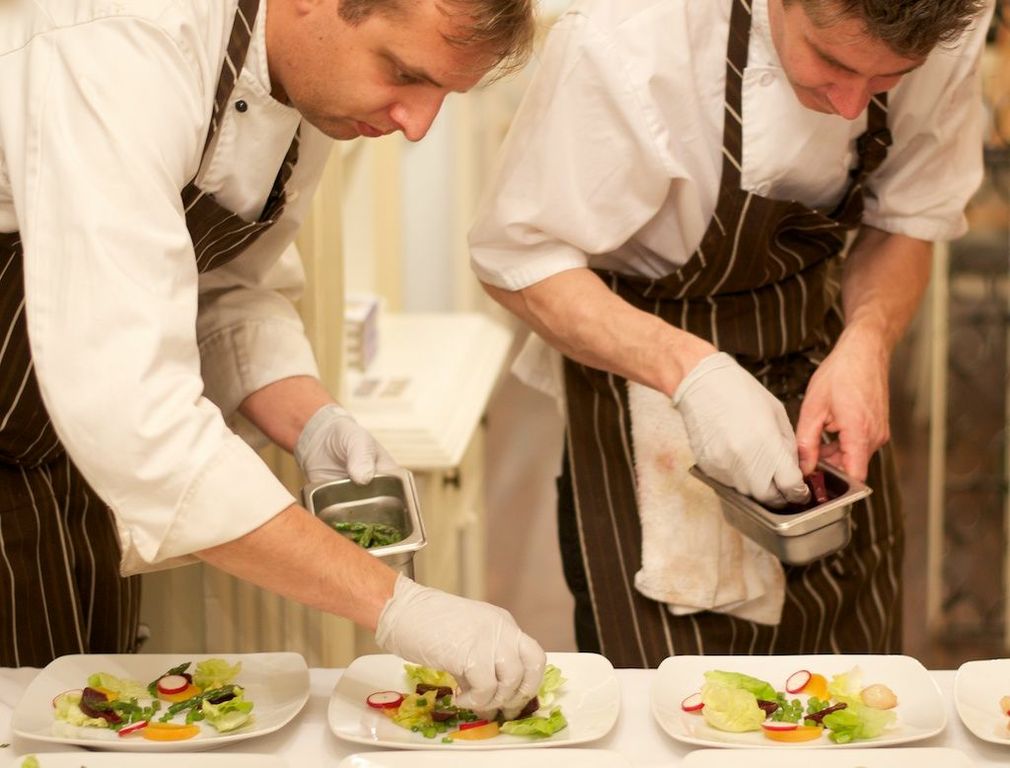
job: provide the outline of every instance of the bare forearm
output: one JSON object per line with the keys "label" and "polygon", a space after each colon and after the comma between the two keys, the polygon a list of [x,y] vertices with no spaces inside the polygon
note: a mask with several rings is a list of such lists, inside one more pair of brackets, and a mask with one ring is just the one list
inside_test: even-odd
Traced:
{"label": "bare forearm", "polygon": [[856,334],[877,339],[884,354],[889,357],[895,346],[906,330],[920,302],[929,280],[931,269],[932,243],[864,227],[853,246],[846,264],[843,280],[843,301],[846,319],[846,334]]}
{"label": "bare forearm", "polygon": [[311,607],[347,618],[374,632],[381,611],[393,592],[396,573],[375,557],[334,531],[303,508],[293,505],[259,528],[234,541],[196,553],[206,562],[234,576]]}
{"label": "bare forearm", "polygon": [[240,405],[239,411],[274,442],[287,450],[292,451],[304,425],[321,406],[336,402],[317,378],[306,376],[297,376],[277,381],[249,395]]}
{"label": "bare forearm", "polygon": [[508,291],[485,284],[485,290],[497,301],[524,321],[545,340],[570,358],[587,365],[612,372],[671,396],[685,375],[699,361],[716,350],[712,345],[630,305],[608,289],[602,281],[588,269],[576,269],[560,273],[519,291]]}

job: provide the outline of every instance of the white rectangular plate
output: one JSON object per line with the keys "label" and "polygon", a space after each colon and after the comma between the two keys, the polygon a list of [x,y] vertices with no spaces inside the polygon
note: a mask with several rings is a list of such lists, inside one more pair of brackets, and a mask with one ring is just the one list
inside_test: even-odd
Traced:
{"label": "white rectangular plate", "polygon": [[[309,674],[304,658],[296,653],[262,653],[258,654],[162,654],[70,655],[57,658],[41,671],[28,686],[13,713],[12,728],[17,736],[48,742],[85,746],[93,749],[138,752],[190,752],[217,748],[275,731],[289,722],[305,705],[309,692]],[[55,720],[52,700],[60,692],[84,687],[90,674],[102,672],[139,681],[145,685],[169,669],[186,661],[197,662],[209,658],[222,658],[231,663],[241,661],[242,667],[236,681],[245,689],[245,697],[254,703],[252,723],[234,732],[220,734],[212,726],[202,725],[200,734],[191,739],[174,742],[150,741],[139,736],[120,738],[116,732],[108,729],[72,726]]]}
{"label": "white rectangular plate", "polygon": [[558,768],[562,766],[576,766],[580,768],[631,768],[631,763],[618,753],[604,750],[562,748],[558,749],[531,749],[518,752],[489,752],[482,754],[478,760],[474,755],[451,751],[408,752],[394,751],[363,753],[347,756],[337,768],[472,768],[479,764],[480,768]]}
{"label": "white rectangular plate", "polygon": [[333,732],[340,738],[354,743],[404,749],[453,750],[486,750],[567,746],[601,738],[614,726],[620,707],[620,689],[613,667],[607,659],[597,654],[564,653],[547,653],[547,661],[559,668],[565,681],[552,705],[561,707],[569,726],[550,737],[537,739],[504,734],[484,741],[443,743],[440,736],[430,739],[396,725],[385,715],[367,706],[366,697],[373,692],[385,690],[405,690],[407,684],[403,660],[393,655],[372,655],[359,657],[344,671],[331,696],[328,711],[328,721]]}
{"label": "white rectangular plate", "polygon": [[[946,723],[946,711],[940,690],[926,669],[915,658],[899,655],[801,655],[797,656],[677,656],[664,659],[657,672],[651,694],[652,711],[656,720],[667,733],[679,741],[702,746],[772,748],[782,750],[821,748],[840,749],[864,748],[902,744],[927,738],[942,731]],[[706,671],[722,670],[747,674],[769,682],[778,692],[784,690],[785,681],[794,671],[805,670],[823,675],[830,680],[833,675],[849,671],[858,666],[861,670],[863,685],[881,683],[892,689],[898,698],[896,726],[875,739],[836,745],[825,733],[817,740],[800,744],[785,744],[768,739],[761,732],[729,733],[708,726],[700,714],[683,712],[681,705],[683,699],[701,689]]]}
{"label": "white rectangular plate", "polygon": [[964,725],[978,738],[993,743],[1010,745],[1010,718],[1000,711],[999,702],[1003,696],[1010,696],[1010,659],[993,659],[995,660],[972,661],[962,664],[958,670],[955,679],[954,693],[957,712]]}
{"label": "white rectangular plate", "polygon": [[893,748],[884,750],[870,749],[856,749],[835,753],[802,749],[764,750],[740,749],[731,751],[702,749],[689,752],[682,764],[683,768],[813,768],[916,768],[972,768],[972,763],[966,755],[956,750],[944,748]]}
{"label": "white rectangular plate", "polygon": [[[39,762],[39,768],[179,768],[180,760],[178,756],[162,754],[136,754],[85,752],[62,753],[34,753]],[[259,754],[197,754],[187,755],[185,759],[185,768],[288,768],[286,763],[279,757]],[[9,762],[0,762],[2,768],[20,768],[26,756],[32,752],[14,758]]]}

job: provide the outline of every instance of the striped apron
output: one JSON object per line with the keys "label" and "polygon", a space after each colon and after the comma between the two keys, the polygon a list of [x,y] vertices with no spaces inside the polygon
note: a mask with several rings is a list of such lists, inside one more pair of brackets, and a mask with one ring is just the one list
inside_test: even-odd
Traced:
{"label": "striped apron", "polygon": [[[897,652],[900,644],[903,525],[892,462],[886,447],[872,458],[867,482],[876,493],[852,510],[853,538],[843,551],[805,566],[785,566],[787,589],[782,620],[778,626],[761,625],[712,611],[675,618],[663,605],[637,593],[632,580],[641,563],[642,547],[626,379],[566,359],[567,438],[565,462],[559,484],[559,530],[566,580],[576,599],[576,637],[581,650],[602,652],[618,667],[655,667],[667,656],[678,654],[729,654]],[[858,161],[842,198],[832,212],[813,210],[797,202],[767,199],[741,189],[742,141],[742,75],[747,63],[751,16],[747,0],[733,0],[727,55],[722,177],[717,206],[699,247],[679,270],[657,281],[600,271],[611,289],[631,304],[728,351],[786,406],[794,425],[807,383],[844,328],[839,277],[847,234],[861,223],[864,180],[883,162],[890,144],[885,97],[875,97],[869,105],[867,130],[857,140]]]}
{"label": "striped apron", "polygon": [[[34,372],[26,321],[22,244],[18,233],[0,233],[0,393],[0,666],[43,666],[60,655],[75,653],[110,653],[135,651],[139,618],[140,577],[119,577],[120,549],[110,509],[88,485],[63,448],[46,412]],[[181,193],[199,272],[217,268],[241,253],[281,215],[285,201],[285,185],[298,158],[297,131],[259,219],[250,223],[222,207],[191,181]],[[203,155],[207,155],[246,57],[260,0],[240,0],[220,76]]]}

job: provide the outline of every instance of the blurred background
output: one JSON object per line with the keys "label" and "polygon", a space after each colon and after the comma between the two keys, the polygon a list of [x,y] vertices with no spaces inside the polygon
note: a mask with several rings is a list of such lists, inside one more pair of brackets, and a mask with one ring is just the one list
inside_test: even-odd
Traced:
{"label": "blurred background", "polygon": [[[298,246],[311,284],[301,307],[328,386],[416,477],[429,545],[414,558],[418,580],[505,606],[549,651],[575,650],[570,599],[562,577],[555,524],[555,479],[561,457],[562,421],[552,400],[520,384],[507,370],[527,331],[487,300],[469,269],[465,235],[479,196],[536,60],[520,75],[449,99],[426,140],[414,146],[398,136],[339,143]],[[931,289],[909,334],[895,354],[892,378],[892,427],[907,517],[908,543],[905,565],[905,651],[935,669],[955,668],[965,660],[1010,655],[1007,479],[1010,468],[1006,447],[1010,240],[1010,1],[1000,0],[983,66],[989,126],[985,146],[986,179],[969,209],[971,232],[959,241],[937,246]],[[150,632],[145,652],[300,650],[312,666],[345,666],[357,655],[375,650],[371,638],[344,621],[314,613],[198,565],[145,577],[143,620]],[[295,491],[301,482],[289,458],[271,452],[264,455]],[[541,0],[544,32],[568,0]]]}

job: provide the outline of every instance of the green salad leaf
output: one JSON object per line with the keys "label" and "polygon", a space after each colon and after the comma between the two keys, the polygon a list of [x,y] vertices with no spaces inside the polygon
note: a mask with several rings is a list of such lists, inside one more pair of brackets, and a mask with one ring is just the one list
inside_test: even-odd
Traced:
{"label": "green salad leaf", "polygon": [[113,692],[117,698],[126,700],[144,698],[148,696],[147,688],[138,681],[124,678],[120,678],[105,672],[99,672],[91,675],[87,678],[87,685],[92,688],[101,688]]}
{"label": "green salad leaf", "polygon": [[21,764],[21,768],[40,768],[39,761],[35,755],[29,755],[24,758]]}
{"label": "green salad leaf", "polygon": [[406,675],[411,688],[416,689],[417,684],[429,685],[440,687],[449,687],[455,691],[457,688],[457,683],[455,679],[451,674],[447,672],[408,663],[404,665]]}
{"label": "green salad leaf", "polygon": [[241,661],[232,666],[222,659],[214,658],[198,662],[192,677],[193,684],[205,691],[226,686],[231,683],[239,674],[241,670]]}
{"label": "green salad leaf", "polygon": [[842,744],[860,740],[872,739],[882,734],[886,728],[896,721],[896,716],[894,711],[875,709],[848,700],[846,708],[826,715],[823,719],[824,725],[830,729],[829,738],[836,743]]}
{"label": "green salad leaf", "polygon": [[502,724],[500,729],[502,733],[537,738],[546,738],[567,727],[567,721],[559,708],[554,708],[547,717],[533,716],[517,720],[507,721]]}
{"label": "green salad leaf", "polygon": [[745,732],[759,729],[766,716],[765,711],[758,706],[755,694],[743,688],[734,687],[715,680],[704,683],[701,693],[704,706],[701,711],[705,721],[711,726],[720,730],[731,732]]}
{"label": "green salad leaf", "polygon": [[541,708],[549,707],[553,702],[557,696],[557,690],[567,681],[562,676],[559,668],[551,664],[547,664],[544,671],[544,675],[539,689],[537,695],[539,706]]}
{"label": "green salad leaf", "polygon": [[707,682],[744,690],[750,692],[758,699],[769,701],[775,701],[777,696],[776,690],[768,682],[745,674],[718,670],[705,672],[704,676]]}
{"label": "green salad leaf", "polygon": [[219,704],[213,704],[205,699],[200,706],[200,711],[207,722],[220,732],[233,731],[249,723],[252,719],[253,702],[244,699],[241,693],[230,699]]}
{"label": "green salad leaf", "polygon": [[78,692],[67,692],[58,697],[56,701],[55,714],[55,719],[77,726],[89,726],[103,728],[109,728],[109,722],[102,718],[90,718],[81,710],[79,705],[82,694]]}

